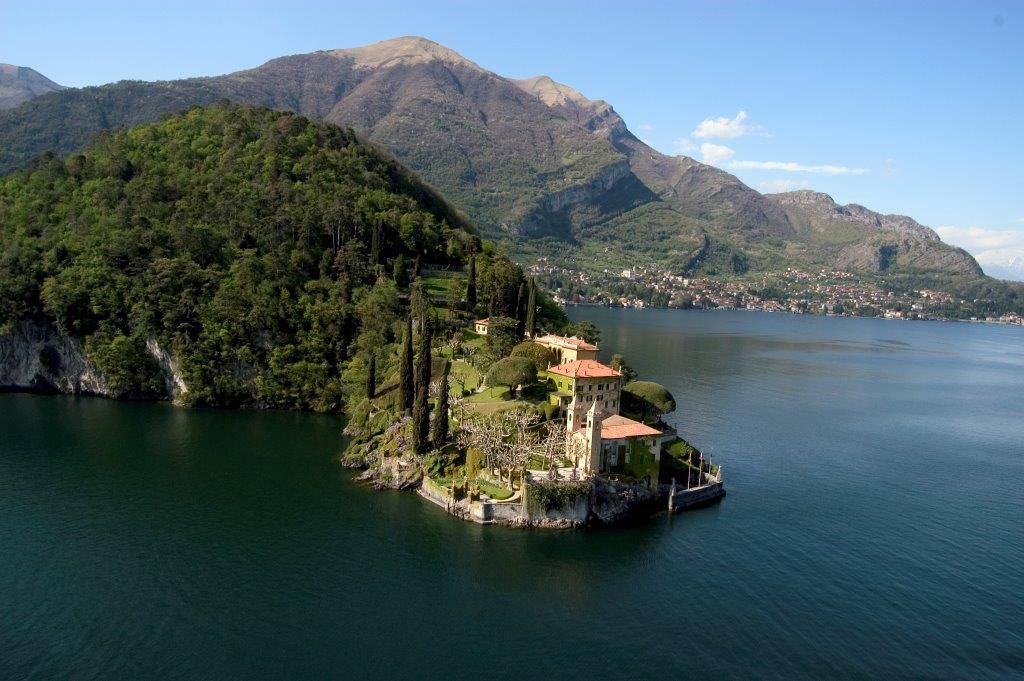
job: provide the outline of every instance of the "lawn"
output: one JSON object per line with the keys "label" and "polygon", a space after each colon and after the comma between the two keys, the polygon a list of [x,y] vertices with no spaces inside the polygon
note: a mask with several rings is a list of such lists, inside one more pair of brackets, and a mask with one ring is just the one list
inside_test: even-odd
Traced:
{"label": "lawn", "polygon": [[476,404],[480,403],[501,402],[510,401],[510,391],[508,387],[499,385],[487,388],[482,391],[467,398],[467,402]]}
{"label": "lawn", "polygon": [[422,281],[425,291],[429,296],[444,299],[448,294],[451,284],[458,275],[450,276],[433,276],[423,277]]}
{"label": "lawn", "polygon": [[495,500],[502,500],[510,498],[513,492],[507,488],[498,485],[490,481],[481,478],[477,478],[470,481],[469,485],[479,485],[481,491],[485,493],[491,498]]}
{"label": "lawn", "polygon": [[463,361],[456,361],[451,364],[450,375],[450,383],[453,389],[475,391],[481,383],[483,378],[481,372],[467,362]]}

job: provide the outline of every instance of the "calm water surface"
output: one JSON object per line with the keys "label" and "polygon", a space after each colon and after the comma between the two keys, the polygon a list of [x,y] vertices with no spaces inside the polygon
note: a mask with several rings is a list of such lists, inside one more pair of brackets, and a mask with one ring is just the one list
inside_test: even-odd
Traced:
{"label": "calm water surface", "polygon": [[729,496],[717,507],[624,529],[554,533],[485,528],[455,521],[413,495],[365,491],[330,461],[340,447],[337,420],[309,415],[199,411],[63,397],[0,395],[0,678],[440,678],[478,674],[532,678],[857,678],[861,677],[1024,678],[1024,330],[967,324],[915,323],[744,313],[580,309],[571,314],[600,323],[605,349],[622,351],[641,373],[668,385],[681,405],[674,419],[682,433],[724,465]]}

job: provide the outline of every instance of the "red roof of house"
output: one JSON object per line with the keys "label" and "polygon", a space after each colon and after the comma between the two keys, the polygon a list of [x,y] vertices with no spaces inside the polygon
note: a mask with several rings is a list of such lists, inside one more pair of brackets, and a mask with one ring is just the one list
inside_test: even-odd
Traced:
{"label": "red roof of house", "polygon": [[602,420],[601,427],[601,438],[604,440],[621,439],[635,437],[654,436],[658,436],[662,434],[660,431],[647,425],[620,415],[613,415]]}
{"label": "red roof of house", "polygon": [[489,323],[489,318],[484,318],[482,319],[476,320],[475,324],[484,325],[488,325]]}
{"label": "red roof of house", "polygon": [[612,378],[621,377],[621,373],[597,361],[588,359],[577,360],[555,366],[549,368],[548,372],[557,374],[573,378]]}

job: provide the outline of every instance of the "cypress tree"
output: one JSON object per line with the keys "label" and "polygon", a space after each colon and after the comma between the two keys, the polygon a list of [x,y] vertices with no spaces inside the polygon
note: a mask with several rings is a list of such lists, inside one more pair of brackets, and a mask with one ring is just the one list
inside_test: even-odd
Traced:
{"label": "cypress tree", "polygon": [[396,257],[393,263],[393,268],[392,277],[398,287],[402,287],[406,286],[408,282],[406,261],[403,254],[399,253]]}
{"label": "cypress tree", "polygon": [[404,411],[409,412],[413,406],[414,396],[413,355],[412,318],[411,313],[406,318],[406,322],[400,358],[400,386],[401,406]]}
{"label": "cypress tree", "polygon": [[516,330],[517,340],[521,339],[524,335],[526,323],[525,316],[526,301],[525,282],[521,282],[518,288],[516,298],[515,316],[517,323]]}
{"label": "cypress tree", "polygon": [[449,382],[450,363],[446,362],[444,368],[440,384],[440,389],[434,411],[434,419],[432,424],[431,439],[435,447],[440,447],[447,441],[448,437]]}
{"label": "cypress tree", "polygon": [[420,454],[425,453],[428,447],[429,429],[429,390],[431,363],[431,335],[428,321],[425,316],[420,318],[420,347],[415,359],[415,396],[413,404],[413,442],[415,451]]}
{"label": "cypress tree", "polygon": [[417,278],[413,281],[410,291],[410,306],[411,314],[423,324],[426,323],[428,304],[427,298],[421,280]]}
{"label": "cypress tree", "polygon": [[380,218],[374,218],[372,227],[371,236],[370,261],[370,265],[377,265],[381,262],[380,257],[380,246],[381,237],[380,233],[381,227],[380,222]]}
{"label": "cypress tree", "polygon": [[466,301],[468,309],[471,313],[475,311],[477,304],[477,289],[475,256],[470,256],[468,266],[468,280],[466,296]]}
{"label": "cypress tree", "polygon": [[369,359],[366,383],[366,395],[368,399],[374,399],[376,392],[376,356],[371,353]]}
{"label": "cypress tree", "polygon": [[530,277],[528,281],[528,295],[525,322],[525,329],[526,335],[532,338],[536,335],[536,283],[535,278]]}

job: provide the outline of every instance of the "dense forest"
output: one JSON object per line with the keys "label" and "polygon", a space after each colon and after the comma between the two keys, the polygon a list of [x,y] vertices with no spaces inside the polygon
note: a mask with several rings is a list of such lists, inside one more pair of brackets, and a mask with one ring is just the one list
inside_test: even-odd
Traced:
{"label": "dense forest", "polygon": [[[87,357],[107,378],[112,392],[121,397],[156,398],[167,396],[164,383],[148,343],[172,350],[182,371],[189,404],[338,410],[362,380],[349,375],[353,357],[379,365],[379,374],[393,370],[410,283],[427,267],[457,276],[473,268],[472,301],[466,286],[452,286],[435,317],[452,321],[475,313],[508,314],[525,282],[521,269],[480,241],[462,214],[384,152],[358,140],[353,131],[266,109],[223,103],[207,108],[195,108],[162,121],[102,135],[87,150],[62,158],[43,156],[26,169],[0,179],[0,333],[25,319],[55,325],[61,332],[83,340]],[[554,320],[560,313],[545,301],[542,312]]]}

